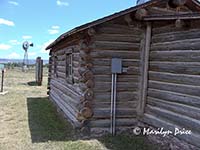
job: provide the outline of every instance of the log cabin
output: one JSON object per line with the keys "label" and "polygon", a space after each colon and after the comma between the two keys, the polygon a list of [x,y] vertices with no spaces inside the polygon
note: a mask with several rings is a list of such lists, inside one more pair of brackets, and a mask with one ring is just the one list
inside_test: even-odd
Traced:
{"label": "log cabin", "polygon": [[200,148],[200,3],[196,0],[152,0],[128,9],[86,24],[75,28],[72,30],[61,35],[45,49],[49,51],[49,74],[48,91],[50,100],[59,108],[74,127],[89,131],[102,130],[114,132],[116,130],[132,128],[142,123],[152,127],[159,128],[163,127],[172,131],[176,127],[190,129],[193,133],[190,135],[183,135],[177,136],[177,138],[190,144]]}

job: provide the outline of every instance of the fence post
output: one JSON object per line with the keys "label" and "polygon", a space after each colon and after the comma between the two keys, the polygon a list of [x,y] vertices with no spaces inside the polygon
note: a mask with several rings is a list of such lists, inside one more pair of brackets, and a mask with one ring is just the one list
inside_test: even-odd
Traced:
{"label": "fence post", "polygon": [[43,59],[42,61],[41,57],[37,57],[36,62],[36,84],[37,82],[38,86],[41,86],[42,85],[43,73]]}
{"label": "fence post", "polygon": [[2,74],[1,87],[1,92],[3,92],[3,88],[4,80],[4,69],[2,69]]}

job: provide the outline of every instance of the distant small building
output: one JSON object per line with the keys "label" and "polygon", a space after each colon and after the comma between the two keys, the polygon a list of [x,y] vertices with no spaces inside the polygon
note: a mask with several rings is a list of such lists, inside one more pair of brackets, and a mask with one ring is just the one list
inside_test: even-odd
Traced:
{"label": "distant small building", "polygon": [[111,92],[112,86],[111,64],[112,58],[120,58],[122,62],[123,73],[118,74],[117,82],[116,129],[125,129],[132,128],[140,122],[156,128],[164,127],[173,131],[175,127],[184,128],[192,130],[192,134],[177,136],[176,137],[200,148],[200,62],[200,3],[196,0],[153,0],[146,3],[128,9],[101,19],[83,25],[63,34],[45,49],[50,50],[49,69],[49,97],[64,113],[73,126],[88,130],[92,132],[95,130],[109,130],[110,126],[110,120],[111,98],[113,93]]}

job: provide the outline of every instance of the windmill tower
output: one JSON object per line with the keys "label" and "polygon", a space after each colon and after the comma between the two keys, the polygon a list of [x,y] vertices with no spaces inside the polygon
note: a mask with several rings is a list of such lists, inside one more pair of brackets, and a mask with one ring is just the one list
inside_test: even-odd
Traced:
{"label": "windmill tower", "polygon": [[24,51],[24,56],[22,69],[23,73],[26,69],[27,70],[29,64],[28,57],[28,49],[30,46],[33,47],[33,43],[30,43],[26,41],[22,44],[22,47]]}

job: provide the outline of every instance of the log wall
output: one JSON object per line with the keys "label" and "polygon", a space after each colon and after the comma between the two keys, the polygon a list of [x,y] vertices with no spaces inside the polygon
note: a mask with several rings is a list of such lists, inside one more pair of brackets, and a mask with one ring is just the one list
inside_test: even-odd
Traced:
{"label": "log wall", "polygon": [[[62,110],[64,114],[67,118],[73,125],[75,127],[80,127],[82,123],[77,120],[77,115],[78,115],[81,96],[81,92],[79,88],[79,78],[80,76],[78,72],[79,64],[79,53],[80,49],[77,41],[70,44],[62,46],[62,47],[52,49],[51,52],[50,58],[51,62],[49,67],[49,86],[50,90],[49,95],[50,99]],[[73,79],[74,83],[70,83],[67,78],[66,75],[66,54],[70,52],[72,52],[73,62]],[[57,58],[57,69],[56,72],[54,66],[55,62],[55,55]]]}
{"label": "log wall", "polygon": [[197,22],[191,22],[191,26],[186,28],[175,28],[173,21],[171,24],[165,25],[160,25],[155,22],[152,31],[152,41],[150,50],[149,73],[147,102],[145,110],[145,114],[143,120],[145,122],[156,127],[174,130],[175,127],[182,129],[184,128],[192,131],[192,135],[178,135],[177,137],[184,140],[189,143],[200,147],[200,102],[200,58],[199,60],[200,52],[200,28],[196,26]]}
{"label": "log wall", "polygon": [[117,23],[116,19],[115,22],[109,22],[97,27],[96,29],[96,33],[93,38],[94,44],[93,43],[94,49],[90,52],[93,60],[93,66],[92,70],[94,74],[94,79],[95,83],[94,90],[94,100],[93,104],[94,114],[90,122],[90,126],[93,128],[109,128],[110,126],[111,89],[111,58],[122,58],[122,63],[123,67],[127,69],[127,73],[123,73],[118,75],[117,82],[117,101],[116,116],[117,128],[124,127],[122,128],[130,127],[136,124],[137,109],[139,96],[139,92],[141,73],[140,67],[141,61],[141,47],[143,44],[144,30],[140,29],[140,24],[129,20],[128,24],[122,16]]}

